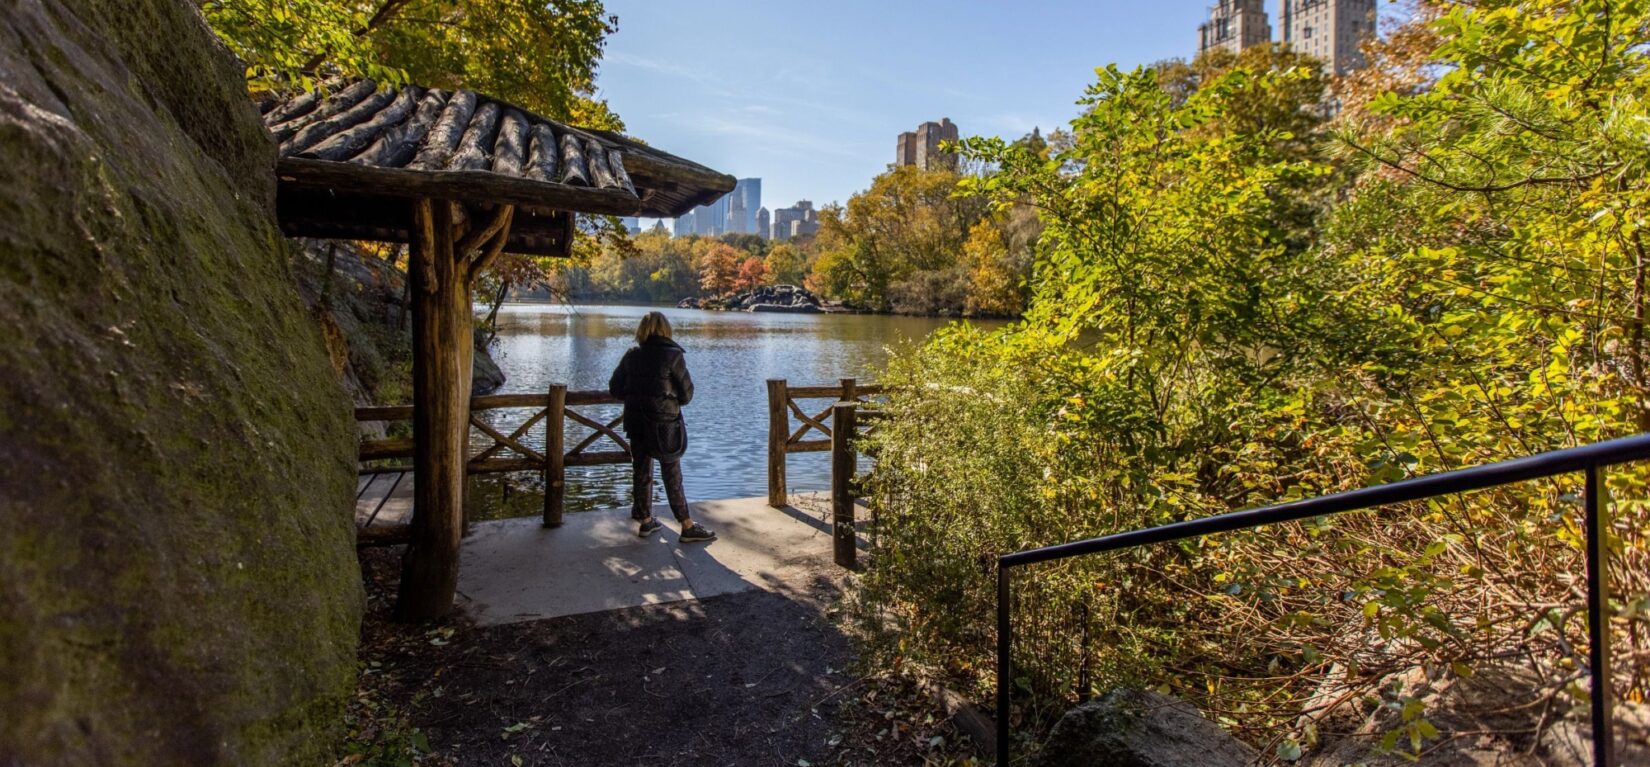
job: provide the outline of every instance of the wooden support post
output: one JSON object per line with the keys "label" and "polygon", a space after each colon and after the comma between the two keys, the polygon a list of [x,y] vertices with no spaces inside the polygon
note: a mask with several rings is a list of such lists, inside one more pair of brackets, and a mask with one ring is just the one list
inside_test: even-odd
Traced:
{"label": "wooden support post", "polygon": [[[470,291],[471,278],[468,272],[469,252],[462,244],[463,235],[469,228],[469,214],[464,205],[457,202],[436,201],[434,205],[446,207],[451,217],[448,247],[454,264],[453,280],[461,297],[461,310],[455,310],[451,319],[452,347],[460,358],[457,362],[457,375],[462,384],[463,423],[457,456],[461,465],[458,515],[461,539],[468,529],[468,447],[470,431],[469,403],[473,380],[475,337],[473,300]],[[455,569],[457,556],[455,552]]]}
{"label": "wooden support post", "polygon": [[413,205],[412,279],[413,315],[414,458],[415,488],[411,539],[404,556],[395,615],[405,622],[437,619],[450,611],[456,590],[466,468],[471,349],[469,286],[453,249],[453,211],[451,202],[419,199]]}
{"label": "wooden support post", "polygon": [[841,401],[833,406],[831,490],[833,557],[837,565],[852,569],[857,567],[857,556],[855,523],[855,501],[852,490],[852,482],[857,466],[857,457],[853,445],[856,429],[856,402]]}
{"label": "wooden support post", "polygon": [[857,384],[855,378],[841,378],[839,380],[842,391],[840,401],[853,403],[857,401]]}
{"label": "wooden support post", "polygon": [[550,385],[546,418],[545,459],[545,495],[542,525],[546,527],[559,527],[562,523],[564,509],[565,471],[564,431],[566,396],[566,384]]}
{"label": "wooden support post", "polygon": [[[414,313],[413,346],[415,496],[411,539],[403,559],[402,576],[396,607],[396,618],[405,621],[434,620],[450,611],[455,596],[465,509],[464,502],[468,464],[469,411],[474,355],[473,313],[470,289],[474,261],[467,250],[480,245],[464,239],[465,228],[458,223],[467,216],[460,203],[425,198],[413,202],[413,232],[410,264]],[[498,226],[489,225],[493,252],[508,239],[511,212],[505,208],[497,214]]]}
{"label": "wooden support post", "polygon": [[767,379],[769,425],[768,434],[768,506],[775,508],[782,508],[788,505],[788,492],[786,476],[786,449],[789,436],[789,419],[787,410],[788,388],[786,379]]}

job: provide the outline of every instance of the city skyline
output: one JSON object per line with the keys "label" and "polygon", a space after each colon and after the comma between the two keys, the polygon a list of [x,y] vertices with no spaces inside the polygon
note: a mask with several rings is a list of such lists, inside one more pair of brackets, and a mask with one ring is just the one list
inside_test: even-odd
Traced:
{"label": "city skyline", "polygon": [[737,180],[733,190],[710,204],[702,205],[675,219],[669,227],[675,236],[699,235],[704,236],[717,236],[730,233],[759,234],[766,238],[766,227],[758,228],[758,222],[766,211],[761,202],[762,179],[758,178],[742,178]]}
{"label": "city skyline", "polygon": [[[768,209],[806,199],[818,207],[844,202],[892,164],[895,137],[925,122],[948,116],[968,135],[1024,136],[1037,126],[1046,134],[1078,114],[1077,102],[1099,66],[1114,62],[1127,66],[1192,54],[1185,31],[1207,16],[1207,0],[1171,0],[1147,11],[1122,2],[1098,9],[1077,1],[1049,3],[1031,12],[1002,6],[950,6],[938,3],[891,4],[846,0],[800,24],[798,11],[770,4],[742,7],[739,13],[710,14],[695,6],[610,0],[606,8],[619,17],[618,30],[607,42],[598,80],[599,93],[626,123],[627,132],[647,136],[662,149],[687,156],[740,178],[762,178]],[[1012,51],[966,45],[967,56],[959,55],[960,41],[988,39],[1015,32],[1049,41],[1035,50]],[[1049,25],[1054,15],[1072,18],[1072,24]],[[1117,15],[1132,17],[1130,26],[1112,23]]]}
{"label": "city skyline", "polygon": [[[845,201],[893,164],[894,139],[924,122],[948,116],[968,135],[1020,138],[1038,127],[1045,135],[1068,124],[1097,68],[1113,63],[1126,68],[1197,54],[1196,27],[1210,20],[1210,0],[1169,0],[1153,4],[1055,1],[1029,9],[1005,6],[951,6],[933,2],[890,4],[848,0],[800,25],[793,10],[769,4],[751,6],[736,14],[709,14],[693,6],[610,0],[607,9],[619,17],[618,31],[609,39],[600,69],[598,94],[622,117],[630,134],[654,136],[659,148],[688,156],[741,178],[762,178],[764,198],[782,205],[806,198],[818,208]],[[967,43],[1017,35],[1046,41],[1030,50]],[[1281,36],[1280,24],[1274,18],[1270,37]],[[1266,0],[1269,17],[1279,0]]]}
{"label": "city skyline", "polygon": [[[771,210],[761,203],[761,178],[737,179],[735,189],[715,202],[697,207],[667,224],[660,219],[649,228],[669,232],[675,237],[694,236],[720,236],[726,234],[755,234],[765,239],[784,241],[814,234],[818,229],[817,211],[811,200],[803,199],[790,206]],[[622,221],[633,235],[640,231],[634,217],[623,217]]]}

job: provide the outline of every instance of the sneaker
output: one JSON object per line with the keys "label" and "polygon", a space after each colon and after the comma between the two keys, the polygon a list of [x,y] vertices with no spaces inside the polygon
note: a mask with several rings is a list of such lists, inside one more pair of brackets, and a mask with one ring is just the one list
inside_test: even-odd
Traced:
{"label": "sneaker", "polygon": [[655,518],[651,518],[640,523],[637,535],[644,538],[649,536],[661,529],[662,523]]}
{"label": "sneaker", "polygon": [[695,524],[695,525],[682,531],[679,538],[682,542],[708,542],[716,539],[716,533],[701,524]]}

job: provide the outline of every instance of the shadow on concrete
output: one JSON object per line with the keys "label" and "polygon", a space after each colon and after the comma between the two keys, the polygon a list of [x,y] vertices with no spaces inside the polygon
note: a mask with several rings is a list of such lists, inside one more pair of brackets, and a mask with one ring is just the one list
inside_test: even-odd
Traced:
{"label": "shadow on concrete", "polygon": [[[840,569],[830,563],[830,536],[758,501],[695,504],[695,516],[719,532],[718,542],[682,545],[670,520],[667,533],[648,541],[637,539],[626,512],[570,515],[565,527],[545,531],[532,518],[482,526],[466,542],[461,580],[471,618],[507,615],[509,619],[481,626],[459,617],[442,628],[419,627],[375,644],[371,632],[404,630],[370,620],[367,641],[394,698],[412,701],[411,723],[425,732],[437,754],[465,765],[672,765],[784,765],[834,763],[841,741],[837,709],[850,701],[852,643],[827,615],[840,596]],[[375,595],[394,594],[396,550],[378,550],[364,559]],[[526,617],[537,612],[593,608],[546,619]],[[628,600],[653,601],[614,609],[600,606]],[[576,545],[594,550],[589,556],[569,558]]]}
{"label": "shadow on concrete", "polygon": [[701,599],[759,589],[780,593],[802,591],[818,569],[832,567],[830,526],[822,519],[799,508],[771,509],[762,498],[709,501],[692,504],[694,518],[718,532],[718,539],[708,543],[682,543],[667,507],[655,507],[655,515],[666,522],[665,529],[648,539],[638,538],[627,509],[569,514],[560,528],[544,529],[535,517],[476,523],[462,545],[459,585],[464,610],[480,625],[497,625],[649,605]]}

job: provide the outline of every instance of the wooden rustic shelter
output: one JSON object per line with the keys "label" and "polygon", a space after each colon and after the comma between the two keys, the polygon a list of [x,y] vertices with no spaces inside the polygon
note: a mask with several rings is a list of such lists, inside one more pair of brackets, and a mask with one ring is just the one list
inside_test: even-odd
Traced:
{"label": "wooden rustic shelter", "polygon": [[736,179],[613,133],[563,125],[506,102],[465,90],[449,91],[416,86],[382,87],[368,79],[262,104],[264,122],[279,144],[277,216],[287,235],[409,243],[413,328],[415,510],[397,604],[398,617],[410,621],[436,618],[450,610],[456,589],[463,502],[473,347],[470,285],[501,251],[557,256],[570,253],[576,213],[675,217],[732,191]]}

